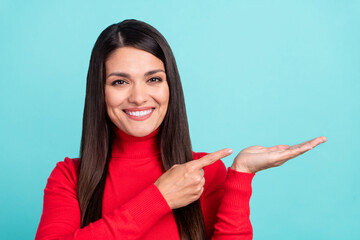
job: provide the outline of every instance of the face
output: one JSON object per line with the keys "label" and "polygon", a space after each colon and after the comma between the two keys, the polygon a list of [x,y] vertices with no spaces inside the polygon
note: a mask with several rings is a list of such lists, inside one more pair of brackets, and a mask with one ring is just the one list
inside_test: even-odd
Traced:
{"label": "face", "polygon": [[105,62],[106,71],[105,98],[108,116],[117,127],[129,135],[140,137],[148,135],[160,126],[164,118],[167,111],[169,98],[169,89],[163,62],[158,58],[148,52],[131,47],[123,47],[115,50]]}

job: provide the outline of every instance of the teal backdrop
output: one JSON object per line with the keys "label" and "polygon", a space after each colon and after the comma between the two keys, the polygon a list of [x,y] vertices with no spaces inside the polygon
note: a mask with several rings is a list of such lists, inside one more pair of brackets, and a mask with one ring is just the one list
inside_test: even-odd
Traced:
{"label": "teal backdrop", "polygon": [[33,239],[41,216],[44,190],[47,179],[56,163],[67,157],[78,157],[81,133],[86,77],[91,50],[100,32],[109,25],[130,18],[145,21],[157,28],[168,40],[176,57],[184,89],[193,147],[195,151],[211,152],[226,147],[233,147],[235,154],[222,160],[229,167],[239,150],[252,145],[272,146],[279,144],[295,144],[322,135],[328,138],[327,142],[280,167],[257,173],[253,181],[253,193],[250,204],[255,240],[360,239],[360,166],[359,149],[360,127],[360,1],[343,0],[309,1],[276,0],[272,1],[204,1],[189,0],[173,1],[30,1],[0,0],[0,105],[1,109],[0,128],[0,239]]}

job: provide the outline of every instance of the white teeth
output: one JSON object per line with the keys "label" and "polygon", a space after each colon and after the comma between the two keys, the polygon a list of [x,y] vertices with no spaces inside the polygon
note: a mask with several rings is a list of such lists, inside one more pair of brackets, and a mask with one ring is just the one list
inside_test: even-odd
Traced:
{"label": "white teeth", "polygon": [[131,111],[126,111],[126,113],[132,116],[142,117],[149,114],[154,110],[152,109],[148,109],[150,110],[141,111],[137,111],[129,112]]}

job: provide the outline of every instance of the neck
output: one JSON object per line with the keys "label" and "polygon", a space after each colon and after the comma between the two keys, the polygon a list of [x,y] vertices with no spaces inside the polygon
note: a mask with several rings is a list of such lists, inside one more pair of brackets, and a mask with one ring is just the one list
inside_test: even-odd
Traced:
{"label": "neck", "polygon": [[138,158],[144,158],[160,154],[159,140],[158,136],[159,128],[147,135],[143,137],[136,137],[128,134],[116,127],[114,127],[114,137],[112,153],[112,157],[124,158],[129,159]]}

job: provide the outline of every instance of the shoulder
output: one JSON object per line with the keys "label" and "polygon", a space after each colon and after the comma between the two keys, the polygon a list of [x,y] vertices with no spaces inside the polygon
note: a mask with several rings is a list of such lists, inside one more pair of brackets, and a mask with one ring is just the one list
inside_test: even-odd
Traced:
{"label": "shoulder", "polygon": [[67,157],[62,161],[58,162],[55,167],[51,173],[47,183],[47,188],[52,187],[58,186],[59,184],[64,185],[75,187],[77,184],[77,173],[79,162],[79,158],[74,158],[72,159]]}

